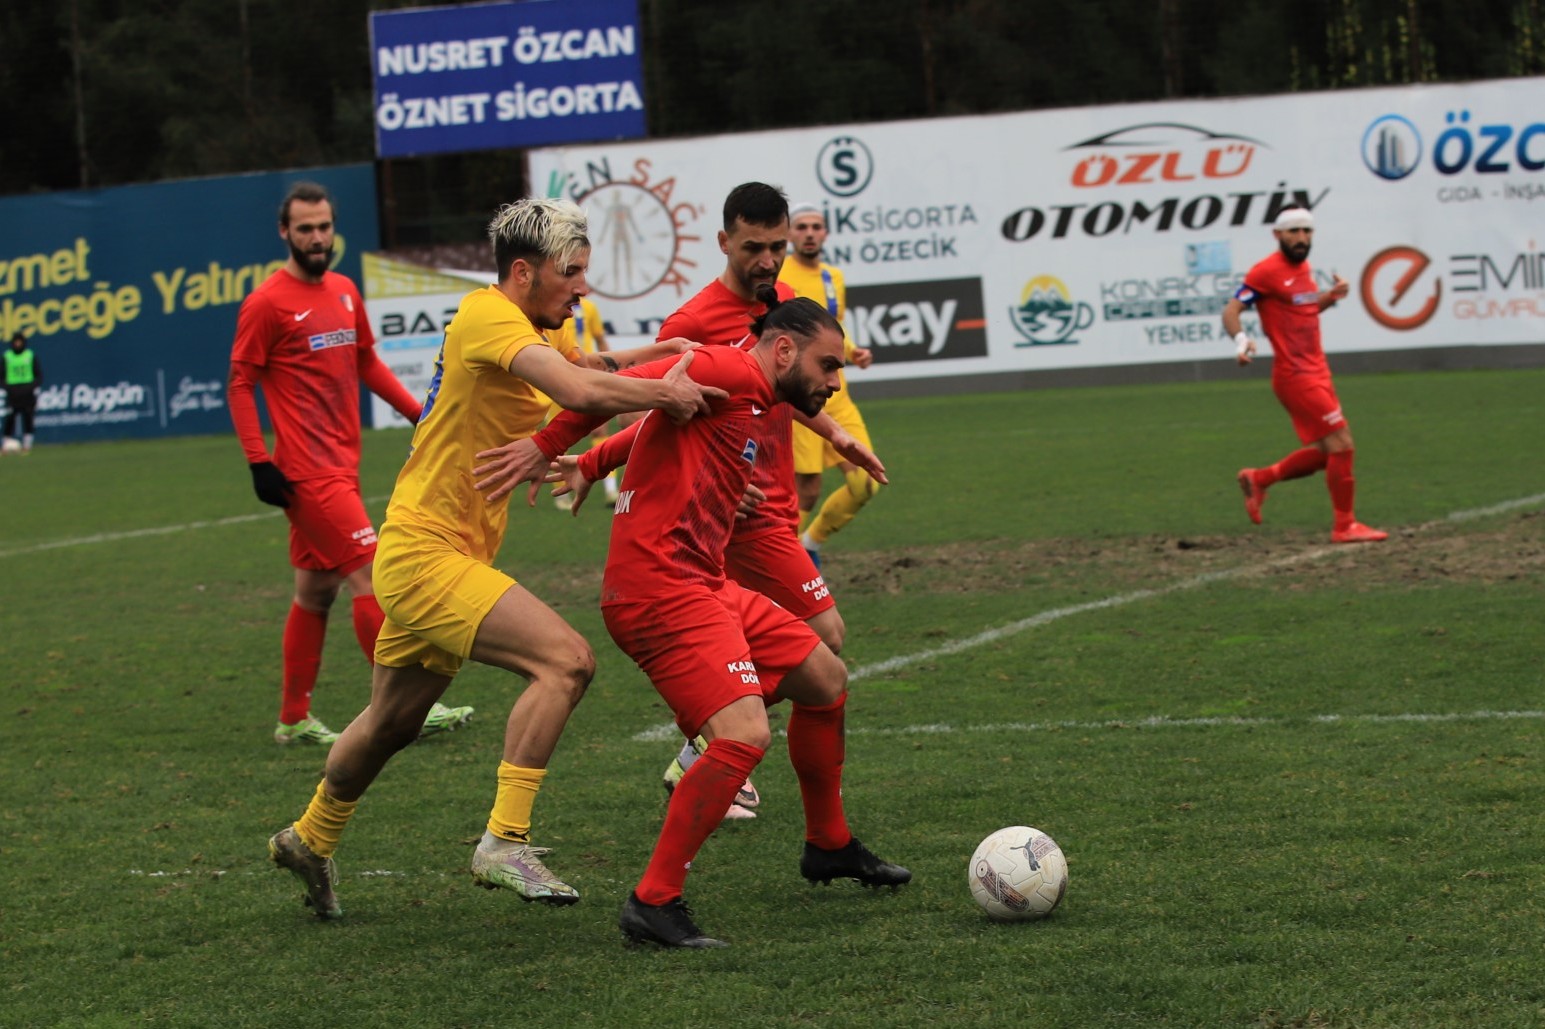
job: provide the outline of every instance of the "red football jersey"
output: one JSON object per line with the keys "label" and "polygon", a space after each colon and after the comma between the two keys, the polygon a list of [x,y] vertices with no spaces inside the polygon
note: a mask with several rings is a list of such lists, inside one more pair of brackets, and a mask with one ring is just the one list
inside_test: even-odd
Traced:
{"label": "red football jersey", "polygon": [[[776,402],[773,387],[757,360],[742,348],[712,347],[694,352],[690,375],[699,383],[724,389],[730,397],[714,404],[713,411],[679,426],[658,412],[650,412],[638,425],[614,512],[601,602],[646,600],[675,594],[682,584],[699,583],[717,590],[725,580],[723,560],[743,490],[761,461],[762,425],[787,404]],[[602,452],[593,449],[580,457],[580,469],[589,477],[598,477]],[[629,374],[663,375],[680,356],[629,369]]]}
{"label": "red football jersey", "polygon": [[262,283],[241,305],[231,360],[261,367],[261,386],[275,435],[274,461],[291,481],[359,473],[361,440],[359,348],[374,348],[375,342],[360,294],[352,281],[342,275],[328,271],[319,284],[306,283],[281,268]]}
{"label": "red football jersey", "polygon": [[1310,264],[1306,261],[1294,265],[1279,250],[1250,268],[1236,297],[1246,304],[1255,306],[1274,355],[1273,376],[1309,374],[1329,376],[1329,369],[1322,348],[1319,320],[1318,290]]}
{"label": "red football jersey", "polygon": [[[792,432],[793,408],[782,404],[759,418],[755,426],[758,452],[751,482],[766,494],[766,499],[745,519],[735,524],[732,536],[736,540],[751,539],[771,532],[797,529],[799,515],[794,485]],[[656,339],[664,340],[680,336],[708,346],[752,346],[751,323],[765,312],[765,304],[744,301],[716,279],[665,320]],[[794,298],[792,288],[781,281],[775,285],[781,301]],[[698,379],[696,363],[691,370],[692,378]]]}

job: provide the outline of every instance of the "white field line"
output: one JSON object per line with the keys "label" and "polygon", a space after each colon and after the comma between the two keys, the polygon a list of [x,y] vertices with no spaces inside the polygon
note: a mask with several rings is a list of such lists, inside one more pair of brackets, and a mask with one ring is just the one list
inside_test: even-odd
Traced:
{"label": "white field line", "polygon": [[[1118,607],[1215,583],[1257,574],[1341,553],[1355,553],[1358,547],[1332,546],[1315,548],[1272,561],[1206,573],[1160,587],[1110,596],[1094,601],[1046,610],[1019,620],[930,648],[896,656],[852,669],[849,674],[850,683],[924,662],[974,649],[1079,614]],[[1465,521],[1545,503],[1545,494],[1535,494],[1482,508],[1462,510],[1448,514],[1443,521],[1452,522]],[[679,738],[680,729],[671,722],[640,731],[632,738],[639,741],[659,741]],[[861,732],[861,728],[849,728],[849,732]],[[891,730],[901,732],[917,730]]]}
{"label": "white field line", "polygon": [[[142,538],[176,534],[208,528],[215,528],[278,517],[281,513],[278,509],[216,519],[75,537],[32,544],[0,551],[0,559],[52,550]],[[1487,507],[1453,512],[1444,517],[1446,521],[1457,522],[1476,519],[1545,503],[1545,493],[1503,501]],[[1076,613],[1102,606],[1117,606],[1118,600],[1111,600],[1070,609],[1066,613]],[[1143,592],[1133,595],[1136,600],[1186,587],[1178,585],[1151,593]],[[370,504],[387,500],[386,496],[364,498]],[[1054,614],[1048,612],[1038,618]],[[1027,623],[1024,628],[1034,627]]]}
{"label": "white field line", "polygon": [[[1120,594],[1081,604],[1050,609],[1007,624],[931,648],[897,656],[851,670],[850,681],[883,674],[918,663],[974,649],[1077,614],[1123,606],[1214,583],[1234,579],[1358,549],[1332,546],[1316,548],[1269,562],[1206,573],[1165,586]],[[63,539],[0,551],[0,558],[59,549],[214,528],[277,517],[281,512],[274,510],[216,519]],[[1545,494],[1535,494],[1484,507],[1450,512],[1444,521],[1463,522],[1545,503]],[[634,739],[642,741],[674,738],[679,730],[669,723],[636,733]],[[387,498],[371,497],[366,502],[375,503]]]}
{"label": "white field line", "polygon": [[212,520],[89,535],[39,543],[0,551],[0,558],[43,552],[59,549],[103,543],[110,543],[139,538],[178,534],[194,530],[238,524],[277,517],[280,513],[277,509],[271,512],[267,511]]}
{"label": "white field line", "polygon": [[[11,557],[60,549],[141,538],[180,534],[186,532],[209,528],[216,528],[279,517],[283,513],[276,508],[262,511],[218,519],[195,521],[173,525],[161,526],[67,538],[28,545],[0,551],[0,559]],[[365,498],[366,503],[373,504],[389,498],[383,496]]]}
{"label": "white field line", "polygon": [[[1545,710],[1505,711],[1478,710],[1458,713],[1417,713],[1382,715],[1358,714],[1327,714],[1291,717],[1220,717],[1174,718],[1160,716],[1131,720],[1001,723],[959,726],[927,724],[884,729],[847,728],[847,734],[877,736],[1022,734],[1027,732],[1184,729],[1195,728],[1279,726],[1298,724],[1340,725],[1404,723],[1445,723],[1489,721],[1545,720]],[[168,870],[130,869],[125,872],[129,877],[152,879],[219,879],[233,873],[215,868]],[[459,878],[465,874],[440,871],[405,872],[382,869],[366,869],[341,873],[347,878]],[[650,733],[636,734],[635,741],[656,742],[667,737]],[[234,874],[245,877],[273,875],[271,871],[246,871]],[[670,725],[669,730],[679,739],[679,731]]]}
{"label": "white field line", "polygon": [[1088,731],[1138,729],[1166,729],[1280,726],[1297,724],[1336,725],[1410,723],[1423,724],[1486,721],[1545,720],[1545,711],[1534,710],[1512,711],[1480,711],[1445,713],[1355,714],[1328,714],[1274,717],[1236,717],[1230,716],[1175,718],[1161,715],[1138,719],[1012,723],[995,723],[961,726],[942,724],[928,724],[888,728],[849,727],[846,731],[848,735],[892,736],[933,735],[970,735],[1059,731]]}
{"label": "white field line", "polygon": [[[1444,723],[1478,721],[1545,720],[1545,711],[1477,711],[1465,713],[1351,714],[1326,714],[1296,717],[1221,717],[1175,718],[1156,716],[1134,720],[1070,721],[969,725],[925,724],[893,728],[848,727],[848,734],[879,736],[935,735],[976,735],[1002,733],[1269,726],[1299,723],[1326,724]],[[863,666],[850,672],[850,681],[980,646],[1075,614],[1105,609],[1322,557],[1355,548],[1320,547],[1271,562],[1205,574],[1164,587],[1122,594],[1083,604],[1054,609],[935,648]],[[276,511],[217,520],[58,541],[0,553],[0,558],[22,553],[226,525],[278,515]],[[1447,521],[1463,521],[1545,503],[1545,493],[1448,515]],[[129,870],[128,876],[154,879],[203,877],[220,878],[228,874],[225,870]],[[679,730],[672,722],[633,735],[634,742],[653,742],[679,738]],[[376,869],[352,873],[357,877],[412,877],[415,873]],[[446,872],[428,872],[427,877],[447,878]]]}
{"label": "white field line", "polygon": [[1446,516],[1446,520],[1456,522],[1465,521],[1538,505],[1545,502],[1545,493],[1506,501],[1487,507],[1453,512]]}

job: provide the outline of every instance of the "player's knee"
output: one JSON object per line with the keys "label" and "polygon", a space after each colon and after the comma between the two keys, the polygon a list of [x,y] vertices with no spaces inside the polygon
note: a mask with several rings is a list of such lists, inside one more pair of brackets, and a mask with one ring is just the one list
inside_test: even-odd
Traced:
{"label": "player's knee", "polygon": [[338,596],[339,590],[337,586],[329,587],[311,587],[297,588],[293,598],[295,604],[304,610],[318,614],[327,614]]}
{"label": "player's knee", "polygon": [[720,734],[719,739],[730,739],[765,752],[771,747],[772,737],[770,726],[764,717],[758,725],[748,721],[737,724]]}
{"label": "player's knee", "polygon": [[576,634],[573,638],[557,649],[538,678],[550,687],[562,691],[567,697],[571,707],[578,704],[594,677],[596,668],[594,653],[586,642]]}
{"label": "player's knee", "polygon": [[765,751],[771,746],[771,731],[765,704],[760,697],[744,697],[716,713],[704,727],[704,735],[711,734],[715,740],[728,739]]}
{"label": "player's knee", "polygon": [[385,723],[378,723],[371,734],[376,747],[389,753],[394,754],[412,744],[421,733],[425,715],[417,714],[413,717],[402,716]]}
{"label": "player's knee", "polygon": [[806,702],[813,706],[823,706],[835,703],[845,694],[848,675],[848,668],[829,647],[819,647],[812,655],[809,680],[814,695]]}
{"label": "player's knee", "polygon": [[880,490],[881,484],[867,472],[861,469],[856,469],[850,472],[845,473],[846,484],[849,491],[860,503],[866,503],[874,497]]}

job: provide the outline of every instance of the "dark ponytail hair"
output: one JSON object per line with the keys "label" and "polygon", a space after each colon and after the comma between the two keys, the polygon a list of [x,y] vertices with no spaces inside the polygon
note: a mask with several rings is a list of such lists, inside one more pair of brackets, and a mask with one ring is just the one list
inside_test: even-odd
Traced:
{"label": "dark ponytail hair", "polygon": [[808,298],[798,297],[785,301],[778,299],[775,288],[765,283],[756,289],[757,300],[766,305],[766,312],[752,323],[752,332],[760,338],[770,331],[784,333],[796,338],[801,346],[813,339],[823,328],[842,333],[840,323],[824,306]]}

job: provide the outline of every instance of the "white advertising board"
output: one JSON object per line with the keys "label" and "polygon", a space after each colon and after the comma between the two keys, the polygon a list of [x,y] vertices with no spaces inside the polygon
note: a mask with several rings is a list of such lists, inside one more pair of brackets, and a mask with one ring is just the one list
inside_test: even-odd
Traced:
{"label": "white advertising board", "polygon": [[1538,343],[1545,339],[1545,266],[1538,246],[1545,217],[1545,78],[1493,82],[1203,101],[1166,102],[543,149],[528,154],[532,191],[572,197],[589,213],[593,295],[617,337],[652,336],[664,318],[724,268],[717,240],[725,194],[741,181],[764,180],[824,209],[830,232],[826,257],[848,277],[849,333],[877,356],[868,381],[1228,358],[1233,345],[1222,337],[1218,314],[1248,268],[1276,248],[1269,225],[1283,206],[1308,205],[1318,219],[1311,263],[1322,286],[1338,273],[1350,281],[1353,294],[1322,321],[1328,353]]}
{"label": "white advertising board", "polygon": [[[362,258],[367,313],[376,339],[378,354],[413,397],[423,400],[435,374],[444,333],[465,295],[490,283],[492,275],[477,278],[471,274],[432,269],[368,252]],[[369,395],[373,427],[406,427],[408,422],[380,397]]]}

